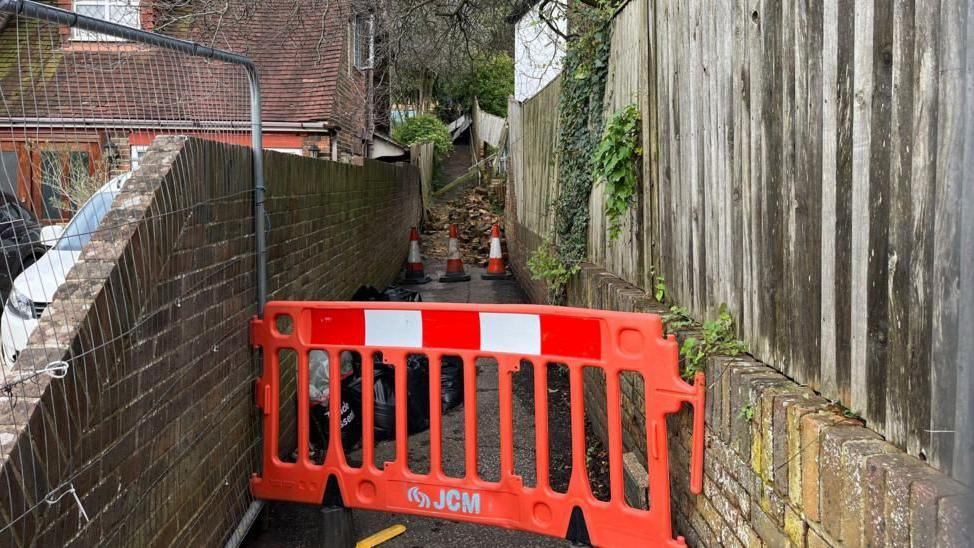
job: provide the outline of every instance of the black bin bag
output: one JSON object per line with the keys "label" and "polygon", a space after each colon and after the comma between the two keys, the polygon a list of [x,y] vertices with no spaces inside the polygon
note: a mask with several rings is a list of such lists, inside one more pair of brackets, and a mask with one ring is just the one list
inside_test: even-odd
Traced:
{"label": "black bin bag", "polygon": [[[443,412],[455,408],[463,402],[464,391],[463,382],[464,373],[462,360],[457,356],[443,356],[441,363],[441,408]],[[421,355],[412,355],[408,357],[410,370],[422,371],[421,375],[428,375],[428,357]]]}
{"label": "black bin bag", "polygon": [[[312,351],[309,356],[309,392],[311,403],[309,419],[310,443],[315,448],[327,451],[330,429],[329,376],[328,355],[321,351]],[[355,376],[353,372],[353,355],[348,352],[343,352],[341,357],[342,367],[340,421],[342,446],[346,450],[350,450],[356,446],[361,439],[362,432],[360,411],[361,407],[361,391],[354,386]]]}
{"label": "black bin bag", "polygon": [[462,360],[456,356],[443,356],[441,363],[441,395],[442,409],[444,412],[454,408],[463,403],[464,393],[464,373]]}
{"label": "black bin bag", "polygon": [[[374,361],[373,407],[374,411],[374,438],[376,442],[395,438],[396,429],[395,411],[396,407],[395,382],[395,371],[394,366],[384,363],[380,354],[376,354]],[[429,426],[429,393],[428,372],[419,361],[411,357],[407,362],[407,422],[408,434],[413,434],[427,430]],[[354,376],[350,387],[359,394],[359,398],[368,397],[362,394],[361,374]]]}
{"label": "black bin bag", "polygon": [[363,285],[354,293],[351,299],[353,301],[379,301],[386,302],[390,301],[395,302],[421,302],[422,298],[418,292],[400,287],[391,286],[381,291],[373,286]]}

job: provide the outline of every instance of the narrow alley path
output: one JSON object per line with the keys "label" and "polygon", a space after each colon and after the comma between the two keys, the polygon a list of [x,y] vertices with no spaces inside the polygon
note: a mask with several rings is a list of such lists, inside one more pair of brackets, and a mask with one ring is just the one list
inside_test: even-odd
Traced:
{"label": "narrow alley path", "polygon": [[[571,545],[564,540],[466,523],[380,512],[356,510],[352,512],[356,538],[360,539],[396,524],[406,525],[406,532],[383,544],[383,548],[444,547],[562,547]],[[327,537],[319,507],[307,505],[268,503],[262,531],[254,531],[244,545],[250,547],[324,547],[323,539]],[[427,273],[435,280],[429,284],[407,287],[421,292],[424,302],[488,303],[513,304],[526,302],[526,298],[515,280],[489,281],[480,278],[483,268],[471,264],[465,265],[472,278],[470,282],[447,284],[435,281],[443,270],[443,261],[433,259],[426,262]],[[498,378],[492,362],[478,363],[478,445],[480,460],[478,472],[485,480],[499,480],[499,425]],[[530,425],[515,429],[515,472],[523,477],[526,485],[535,484],[533,397],[533,375],[529,365],[514,377],[514,425]],[[462,476],[464,472],[464,406],[443,413],[443,447],[444,469],[449,475]],[[428,471],[429,431],[409,437],[409,467],[419,473]],[[565,489],[570,473],[570,451],[553,451],[551,467],[552,485]],[[549,388],[552,411],[568,404],[568,378],[561,381],[553,380]],[[564,421],[554,421],[549,425],[553,448],[568,445],[569,433]],[[388,441],[376,445],[376,462],[395,458],[394,443]],[[357,451],[349,457],[356,460],[361,452]]]}
{"label": "narrow alley path", "polygon": [[503,225],[503,204],[490,194],[485,186],[476,184],[476,180],[472,180],[470,184],[453,189],[449,194],[439,197],[433,205],[423,229],[422,242],[424,257],[430,261],[445,261],[447,257],[448,229],[450,224],[456,224],[458,228],[458,241],[461,257],[467,266],[485,266],[487,262],[491,227],[494,222]]}
{"label": "narrow alley path", "polygon": [[[422,236],[422,246],[426,272],[434,281],[424,285],[403,286],[421,293],[424,302],[515,304],[528,303],[527,298],[515,279],[495,281],[481,280],[487,257],[487,241],[492,223],[501,222],[502,205],[481,186],[461,188],[449,198],[441,198],[433,207]],[[571,545],[560,539],[459,522],[380,512],[356,510],[352,512],[356,538],[360,539],[397,524],[406,526],[406,532],[383,544],[383,548],[444,547],[562,547]],[[264,532],[250,537],[244,546],[265,548],[302,547],[323,547],[335,520],[323,519],[318,506],[271,503],[265,513]],[[477,365],[479,476],[488,481],[499,481],[500,459],[498,380],[496,363],[483,359]],[[559,418],[569,415],[570,392],[567,370],[550,367],[548,391],[551,487],[560,492],[566,491],[571,473],[570,428],[568,422]],[[514,468],[526,486],[536,485],[533,365],[524,361],[513,379]],[[443,414],[443,466],[446,473],[455,477],[464,476],[464,409],[462,405]],[[458,224],[461,254],[471,281],[458,283],[441,283],[437,281],[445,267],[447,228],[450,223]],[[427,473],[429,468],[429,431],[409,437],[409,466],[415,473]],[[376,445],[375,463],[394,460],[396,452],[392,441]],[[348,454],[350,462],[360,462],[361,450]]]}
{"label": "narrow alley path", "polygon": [[[396,524],[403,524],[408,528],[404,534],[381,546],[392,548],[433,547],[504,547],[508,546],[539,547],[570,546],[562,540],[490,527],[444,520],[366,511],[354,511],[356,532],[360,538]],[[489,281],[480,279],[483,268],[466,265],[472,278],[470,282],[446,284],[435,281],[425,285],[410,287],[421,291],[424,302],[488,303],[507,304],[525,303],[526,298],[515,280]],[[499,420],[497,375],[490,362],[478,363],[478,445],[480,457],[479,474],[486,480],[499,480]],[[515,429],[515,469],[529,486],[534,484],[533,402],[530,398],[532,393],[531,372],[522,370],[515,377],[514,424],[531,424],[531,428]],[[445,472],[455,475],[463,475],[464,427],[463,405],[443,414],[443,447]],[[410,467],[418,471],[426,471],[429,463],[425,459],[429,444],[429,431],[410,437]],[[376,450],[379,458],[391,459],[394,455],[393,443],[384,443]],[[429,274],[436,280],[443,267],[442,261],[428,261],[426,265]],[[553,482],[567,482],[568,468],[553,469],[553,475],[563,475],[562,479],[553,477]]]}

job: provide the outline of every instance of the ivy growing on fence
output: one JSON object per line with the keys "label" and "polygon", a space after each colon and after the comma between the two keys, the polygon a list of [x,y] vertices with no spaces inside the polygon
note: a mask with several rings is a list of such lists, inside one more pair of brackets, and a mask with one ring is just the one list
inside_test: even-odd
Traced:
{"label": "ivy growing on fence", "polygon": [[533,261],[532,272],[535,277],[548,281],[552,303],[562,303],[564,283],[579,270],[587,255],[587,237],[589,222],[588,202],[594,181],[593,176],[595,153],[601,139],[603,124],[603,102],[608,75],[611,33],[609,23],[613,14],[615,2],[606,2],[604,7],[593,9],[581,8],[573,16],[572,23],[579,35],[569,42],[564,62],[559,110],[560,130],[558,149],[560,190],[555,206],[554,232],[552,241],[535,252],[545,255]]}
{"label": "ivy growing on fence", "polygon": [[[637,200],[640,160],[643,154],[640,141],[641,117],[637,106],[632,104],[616,113],[606,125],[604,134],[595,154],[593,177],[604,185],[604,211],[608,225],[610,240],[616,240],[621,232],[622,219]],[[658,295],[657,300],[663,300]]]}
{"label": "ivy growing on fence", "polygon": [[603,102],[609,66],[610,32],[606,13],[600,10],[584,10],[588,19],[586,27],[591,29],[572,43],[564,61],[564,79],[562,83],[560,103],[559,170],[560,190],[555,212],[556,249],[559,257],[571,269],[576,269],[586,258],[587,238],[589,219],[588,203],[593,184],[594,155],[599,143],[603,126]]}

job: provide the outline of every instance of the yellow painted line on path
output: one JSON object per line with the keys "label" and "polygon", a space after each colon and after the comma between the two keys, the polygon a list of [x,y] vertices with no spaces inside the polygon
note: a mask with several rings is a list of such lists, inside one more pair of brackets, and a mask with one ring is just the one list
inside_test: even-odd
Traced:
{"label": "yellow painted line on path", "polygon": [[403,525],[397,524],[372,535],[361,540],[356,543],[356,548],[372,548],[381,544],[405,532],[407,528]]}

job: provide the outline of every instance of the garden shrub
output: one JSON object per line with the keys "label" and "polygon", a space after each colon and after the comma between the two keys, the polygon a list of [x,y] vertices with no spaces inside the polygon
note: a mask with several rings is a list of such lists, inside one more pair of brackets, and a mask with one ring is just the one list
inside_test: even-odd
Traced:
{"label": "garden shrub", "polygon": [[447,125],[433,115],[420,115],[412,117],[395,127],[392,132],[392,137],[404,145],[410,146],[415,143],[430,142],[434,143],[435,155],[437,162],[441,161],[453,151],[453,144]]}

